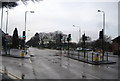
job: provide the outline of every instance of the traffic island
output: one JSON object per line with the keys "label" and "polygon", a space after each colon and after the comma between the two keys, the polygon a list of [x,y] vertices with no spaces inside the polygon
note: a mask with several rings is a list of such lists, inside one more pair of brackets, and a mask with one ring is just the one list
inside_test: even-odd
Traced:
{"label": "traffic island", "polygon": [[78,59],[79,58],[72,57],[68,56],[70,57],[67,56],[66,57],[76,60],[87,63],[94,65],[98,65],[107,64],[115,64],[117,62],[109,61],[105,61],[107,60],[101,61],[93,61],[86,59],[82,58]]}
{"label": "traffic island", "polygon": [[17,58],[30,58],[30,55],[29,54],[25,54],[25,51],[20,49],[11,49],[9,54],[5,54],[3,50],[2,56],[12,57]]}
{"label": "traffic island", "polygon": [[87,52],[83,53],[85,52],[74,51],[64,52],[58,51],[60,52],[56,54],[60,56],[61,56],[61,55],[65,57],[80,61],[86,63],[93,64],[91,65],[96,65],[109,64],[115,64],[116,62],[112,60],[109,59],[113,57],[116,58],[116,56],[113,56],[111,53],[107,52],[103,55],[102,53],[96,52]]}

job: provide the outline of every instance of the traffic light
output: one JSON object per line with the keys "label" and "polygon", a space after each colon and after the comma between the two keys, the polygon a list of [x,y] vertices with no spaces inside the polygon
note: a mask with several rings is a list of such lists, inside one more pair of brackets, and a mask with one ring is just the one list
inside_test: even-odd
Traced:
{"label": "traffic light", "polygon": [[82,37],[82,41],[85,41],[85,34],[83,34]]}
{"label": "traffic light", "polygon": [[86,41],[88,37],[87,36],[86,37],[84,33],[82,36],[82,41]]}
{"label": "traffic light", "polygon": [[68,38],[71,38],[71,34],[70,35],[69,33]]}
{"label": "traffic light", "polygon": [[99,39],[103,39],[103,28],[102,31],[99,32]]}
{"label": "traffic light", "polygon": [[86,37],[85,35],[85,42],[88,38],[87,35]]}
{"label": "traffic light", "polygon": [[23,35],[22,38],[25,39],[26,39],[25,31],[23,31]]}
{"label": "traffic light", "polygon": [[61,41],[63,37],[61,33],[60,36],[60,42],[63,42]]}
{"label": "traffic light", "polygon": [[72,40],[71,39],[71,34],[68,34],[67,42],[68,41]]}

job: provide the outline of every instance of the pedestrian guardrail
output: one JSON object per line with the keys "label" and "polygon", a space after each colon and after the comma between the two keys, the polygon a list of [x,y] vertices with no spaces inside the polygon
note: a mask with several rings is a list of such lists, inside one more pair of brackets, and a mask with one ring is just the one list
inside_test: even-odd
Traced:
{"label": "pedestrian guardrail", "polygon": [[[61,50],[60,50],[60,55],[62,53],[62,55],[63,55],[70,58],[75,59],[75,60],[83,61],[83,62],[94,63],[94,64],[99,64],[100,63],[102,64],[102,63],[106,63],[107,64],[107,63],[113,63],[113,62],[111,62],[109,61],[109,53],[106,52],[104,53],[104,57],[102,53],[99,53],[99,52],[93,52],[92,51],[90,52],[90,51],[87,51],[85,53],[80,51],[75,51],[75,50],[69,50],[69,52],[67,50],[65,50],[61,52]],[[115,62],[114,63],[115,63]]]}

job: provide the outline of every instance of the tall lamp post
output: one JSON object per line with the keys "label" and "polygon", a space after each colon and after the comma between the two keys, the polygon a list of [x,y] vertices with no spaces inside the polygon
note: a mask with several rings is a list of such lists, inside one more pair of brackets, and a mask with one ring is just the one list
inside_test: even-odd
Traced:
{"label": "tall lamp post", "polygon": [[1,29],[2,31],[3,21],[3,3],[1,1],[1,8],[2,6],[1,11]]}
{"label": "tall lamp post", "polygon": [[103,35],[102,44],[103,52],[103,56],[102,60],[104,61],[104,48],[103,44],[104,46],[104,41],[105,29],[105,12],[100,10],[98,10],[98,12],[102,12],[103,14]]}
{"label": "tall lamp post", "polygon": [[105,12],[104,11],[98,10],[98,12],[102,12],[103,14],[103,36],[105,33]]}
{"label": "tall lamp post", "polygon": [[6,22],[6,33],[7,35],[8,25],[8,8],[6,12],[7,13]]}
{"label": "tall lamp post", "polygon": [[81,31],[80,26],[73,25],[73,27],[78,27],[79,29],[79,39],[78,43],[82,41],[80,41],[81,35]]}
{"label": "tall lamp post", "polygon": [[[27,37],[29,37],[28,33],[27,33]],[[31,31],[29,30],[26,31],[29,32]]]}
{"label": "tall lamp post", "polygon": [[27,16],[27,12],[34,13],[34,11],[25,11],[25,37],[26,35],[26,24]]}

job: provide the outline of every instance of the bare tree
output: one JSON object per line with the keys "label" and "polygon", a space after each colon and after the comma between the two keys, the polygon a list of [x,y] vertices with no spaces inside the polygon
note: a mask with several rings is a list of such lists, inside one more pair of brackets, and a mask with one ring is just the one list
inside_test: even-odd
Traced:
{"label": "bare tree", "polygon": [[[17,2],[20,0],[13,1],[14,2],[10,1],[9,3],[9,0],[7,1],[1,1],[2,3],[2,8],[4,8],[5,7],[10,9],[19,5],[18,4]],[[28,1],[31,1],[35,3],[35,2],[44,1],[42,0],[21,0],[23,3],[23,4],[27,5],[28,3]]]}

